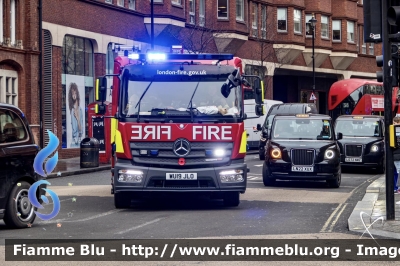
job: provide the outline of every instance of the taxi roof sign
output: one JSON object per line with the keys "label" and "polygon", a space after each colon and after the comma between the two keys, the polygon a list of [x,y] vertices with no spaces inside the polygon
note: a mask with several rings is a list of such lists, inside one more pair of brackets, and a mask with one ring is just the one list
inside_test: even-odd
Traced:
{"label": "taxi roof sign", "polygon": [[309,114],[297,114],[296,117],[308,118],[309,116]]}
{"label": "taxi roof sign", "polygon": [[359,116],[353,116],[354,119],[363,119],[365,117]]}

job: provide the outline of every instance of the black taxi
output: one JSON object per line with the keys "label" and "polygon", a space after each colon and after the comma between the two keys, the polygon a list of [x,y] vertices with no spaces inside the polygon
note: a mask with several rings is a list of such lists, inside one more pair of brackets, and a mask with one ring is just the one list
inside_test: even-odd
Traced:
{"label": "black taxi", "polygon": [[343,138],[339,132],[336,136],[331,117],[326,115],[316,114],[307,114],[287,115],[277,114],[274,118],[272,124],[271,132],[265,147],[265,159],[263,167],[263,181],[265,186],[273,185],[276,179],[289,180],[326,180],[329,186],[335,188],[340,187],[341,179],[340,151],[336,140]]}
{"label": "black taxi", "polygon": [[[35,173],[33,165],[35,157],[39,151],[39,147],[36,144],[27,119],[23,112],[16,106],[4,103],[0,103],[0,219],[3,219],[6,225],[12,228],[25,228],[34,222],[36,216],[35,212],[37,208],[32,205],[28,197],[28,192],[32,184],[44,178]],[[36,191],[38,203],[43,203],[41,197],[46,192],[41,188],[46,188],[46,184],[42,184]]]}
{"label": "black taxi", "polygon": [[342,166],[352,166],[374,168],[379,173],[385,173],[385,167],[384,136],[384,119],[382,116],[372,115],[358,115],[354,116],[350,115],[342,115],[337,118],[334,126],[336,132],[342,132],[343,138],[338,143],[341,154],[341,162]]}

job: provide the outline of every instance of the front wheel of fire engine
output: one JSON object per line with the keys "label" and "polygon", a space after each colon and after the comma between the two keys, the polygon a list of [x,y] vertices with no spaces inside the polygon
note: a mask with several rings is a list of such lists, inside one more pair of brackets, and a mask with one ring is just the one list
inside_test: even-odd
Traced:
{"label": "front wheel of fire engine", "polygon": [[274,185],[276,180],[275,179],[270,177],[269,172],[266,165],[266,161],[265,163],[264,161],[262,174],[263,176],[263,180],[264,186],[270,186]]}
{"label": "front wheel of fire engine", "polygon": [[230,207],[235,207],[239,205],[240,203],[240,193],[238,192],[226,192],[223,199],[224,201],[224,205]]}
{"label": "front wheel of fire engine", "polygon": [[125,194],[120,192],[121,193],[115,193],[114,191],[114,203],[116,208],[118,209],[129,208],[131,202],[129,197]]}
{"label": "front wheel of fire engine", "polygon": [[6,225],[12,228],[24,228],[29,227],[29,225],[33,223],[36,217],[35,210],[36,209],[30,202],[28,196],[28,192],[31,185],[25,181],[21,181],[14,186],[9,196],[5,214],[4,221]]}

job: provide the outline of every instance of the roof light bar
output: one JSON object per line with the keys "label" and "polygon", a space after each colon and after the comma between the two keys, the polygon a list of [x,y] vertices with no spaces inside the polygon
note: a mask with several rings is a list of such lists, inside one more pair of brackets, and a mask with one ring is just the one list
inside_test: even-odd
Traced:
{"label": "roof light bar", "polygon": [[143,61],[152,60],[221,60],[219,61],[226,60],[230,60],[234,58],[233,54],[189,54],[167,53],[149,53],[147,54],[139,54],[139,59]]}

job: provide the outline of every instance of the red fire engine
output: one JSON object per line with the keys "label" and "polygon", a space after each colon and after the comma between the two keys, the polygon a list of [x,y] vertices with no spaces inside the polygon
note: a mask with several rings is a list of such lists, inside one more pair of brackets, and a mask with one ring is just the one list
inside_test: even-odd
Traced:
{"label": "red fire engine", "polygon": [[[104,103],[106,91],[106,76],[96,79],[96,103],[94,107],[96,115],[105,117],[110,119],[110,141],[109,145],[112,151],[112,191],[116,208],[129,208],[132,199],[148,197],[157,192],[185,192],[211,194],[213,198],[223,199],[225,206],[239,206],[241,193],[245,193],[248,169],[244,159],[246,152],[246,133],[244,129],[244,120],[248,118],[244,112],[244,87],[250,86],[243,74],[242,60],[230,54],[167,54],[151,52],[146,54],[132,54],[127,57],[119,57],[115,58],[111,110],[108,104]],[[263,115],[262,101],[264,92],[263,83],[259,77],[252,76],[255,80],[253,87],[257,116]]]}

